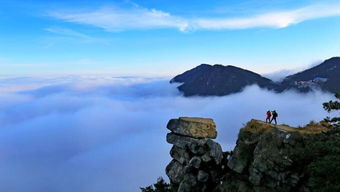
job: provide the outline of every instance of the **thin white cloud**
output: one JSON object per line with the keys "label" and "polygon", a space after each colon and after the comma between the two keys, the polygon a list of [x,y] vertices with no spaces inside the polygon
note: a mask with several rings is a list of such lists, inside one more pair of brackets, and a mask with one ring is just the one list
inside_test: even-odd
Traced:
{"label": "thin white cloud", "polygon": [[73,29],[57,26],[51,26],[44,29],[46,31],[54,35],[50,35],[46,36],[43,38],[44,48],[49,48],[54,46],[60,43],[68,43],[72,42],[87,43],[98,43],[106,45],[108,45],[115,41],[115,39],[113,38],[101,38],[85,34],[85,33],[80,32]]}
{"label": "thin white cloud", "polygon": [[325,5],[317,4],[319,5],[312,5],[296,9],[290,10],[272,12],[246,17],[242,17],[226,18],[222,17],[216,18],[188,18],[172,15],[169,13],[154,9],[148,9],[137,6],[135,6],[131,9],[111,8],[104,8],[92,11],[76,12],[71,12],[55,11],[50,13],[50,16],[69,22],[94,26],[102,28],[108,31],[117,31],[137,29],[168,28],[175,28],[181,31],[196,30],[212,30],[235,29],[246,29],[259,27],[282,28],[309,20],[328,17],[339,16],[340,14],[340,4],[338,5],[331,4]]}
{"label": "thin white cloud", "polygon": [[73,40],[90,43],[109,43],[114,39],[106,39],[94,37],[80,32],[69,28],[60,27],[56,26],[53,26],[45,28],[45,31],[55,34],[59,37],[55,38],[50,38],[52,37],[47,38],[49,45],[52,44],[56,43],[56,41],[67,40]]}
{"label": "thin white cloud", "polygon": [[72,29],[61,27],[53,26],[51,27],[45,28],[46,31],[56,34],[66,36],[76,37],[78,38],[87,39],[89,40],[94,39],[93,38],[85,34],[79,32]]}
{"label": "thin white cloud", "polygon": [[51,11],[50,15],[56,18],[64,20],[68,22],[91,25],[103,28],[109,31],[118,31],[132,29],[138,29],[161,28],[177,28],[181,30],[185,30],[188,24],[185,20],[179,17],[172,16],[168,13],[154,9],[148,9],[136,7],[132,9],[127,10],[116,8],[103,8],[98,10],[86,12],[78,13],[52,12]]}
{"label": "thin white cloud", "polygon": [[251,17],[241,18],[237,18],[199,19],[194,20],[195,28],[200,29],[243,29],[259,27],[283,28],[295,24],[303,22],[309,20],[328,17],[336,16],[340,16],[340,6],[336,5],[315,5],[298,9],[286,11],[273,12],[269,13],[262,14]]}

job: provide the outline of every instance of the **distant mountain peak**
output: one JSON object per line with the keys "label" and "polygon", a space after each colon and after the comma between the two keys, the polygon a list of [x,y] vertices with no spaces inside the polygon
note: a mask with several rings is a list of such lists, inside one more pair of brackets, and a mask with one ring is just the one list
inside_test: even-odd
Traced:
{"label": "distant mountain peak", "polygon": [[255,84],[263,88],[271,89],[275,89],[275,83],[268,79],[263,77],[256,73],[234,66],[230,65],[226,66],[219,64],[210,65],[208,64],[202,64],[175,77],[169,82],[173,83],[175,82],[184,83],[177,88],[187,96],[192,96],[196,95],[201,96],[218,96],[227,95],[232,93],[236,93],[241,91],[247,86]]}

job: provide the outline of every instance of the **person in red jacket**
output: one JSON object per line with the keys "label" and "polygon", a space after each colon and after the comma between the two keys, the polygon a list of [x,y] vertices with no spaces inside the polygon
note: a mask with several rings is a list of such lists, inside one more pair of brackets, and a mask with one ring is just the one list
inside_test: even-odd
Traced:
{"label": "person in red jacket", "polygon": [[266,123],[270,122],[271,118],[271,114],[272,115],[269,109],[266,114],[267,115],[266,118]]}

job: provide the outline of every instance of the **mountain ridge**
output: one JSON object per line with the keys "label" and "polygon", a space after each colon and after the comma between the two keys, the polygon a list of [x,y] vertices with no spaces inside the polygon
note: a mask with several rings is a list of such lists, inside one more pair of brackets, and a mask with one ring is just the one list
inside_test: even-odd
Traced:
{"label": "mountain ridge", "polygon": [[208,64],[202,64],[196,67],[176,76],[170,80],[170,83],[183,83],[176,88],[186,96],[222,96],[240,92],[247,86],[255,84],[262,88],[280,93],[281,92],[292,89],[301,92],[308,92],[315,89],[319,89],[333,93],[340,92],[340,66],[340,57],[333,57],[324,61],[318,65],[286,77],[280,82],[275,82],[270,79],[252,71],[231,65],[226,66],[219,64],[210,65]]}
{"label": "mountain ridge", "polygon": [[[302,71],[288,76],[281,82],[282,86],[289,89],[293,88],[302,91],[310,91],[313,87],[318,86],[320,89],[334,93],[339,92],[340,90],[340,57],[333,57],[324,61],[318,65]],[[319,82],[314,79],[320,79]],[[326,81],[322,82],[322,79]]]}

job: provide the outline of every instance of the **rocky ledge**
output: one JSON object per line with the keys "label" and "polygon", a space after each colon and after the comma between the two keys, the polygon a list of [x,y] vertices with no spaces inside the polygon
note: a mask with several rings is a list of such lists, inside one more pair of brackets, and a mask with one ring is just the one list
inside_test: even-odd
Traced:
{"label": "rocky ledge", "polygon": [[[326,141],[332,141],[328,147],[338,145],[333,142],[340,141],[339,129],[331,129],[319,123],[312,123],[302,128],[293,128],[286,125],[272,125],[256,120],[251,120],[245,127],[240,130],[237,142],[232,155],[229,159],[227,165],[228,169],[224,172],[219,185],[215,188],[215,192],[289,192],[305,192],[320,191],[317,187],[320,180],[320,173],[326,171],[318,165],[326,162],[324,158],[328,159],[330,157],[323,146]],[[327,181],[331,185],[335,186],[334,179],[330,177]],[[329,189],[324,191],[334,191]],[[338,164],[340,162],[333,162]]]}

